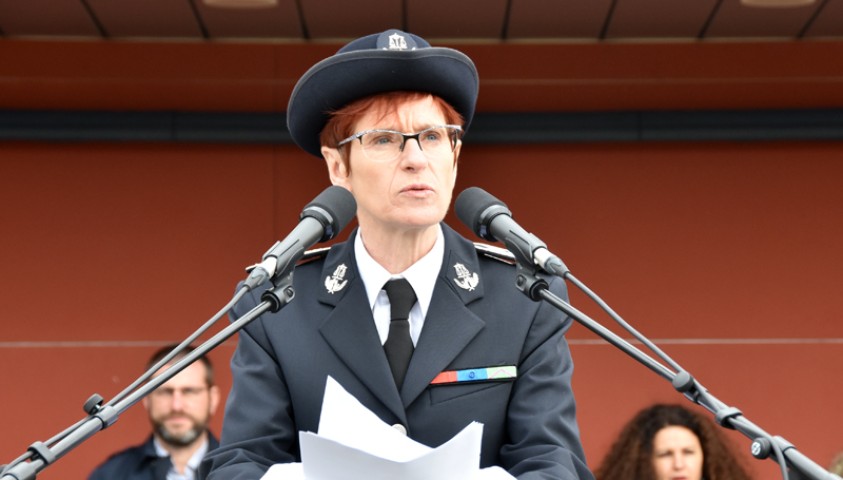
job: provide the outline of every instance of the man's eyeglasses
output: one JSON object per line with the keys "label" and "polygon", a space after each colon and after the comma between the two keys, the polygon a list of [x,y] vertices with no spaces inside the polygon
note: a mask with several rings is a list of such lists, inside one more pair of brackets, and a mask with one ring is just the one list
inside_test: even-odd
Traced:
{"label": "man's eyeglasses", "polygon": [[159,387],[152,392],[152,396],[163,399],[168,400],[172,399],[175,393],[178,392],[183,399],[190,400],[197,398],[209,389],[206,387],[183,387],[179,389],[176,389],[168,387]]}
{"label": "man's eyeglasses", "polygon": [[364,153],[370,160],[385,162],[391,161],[397,158],[403,151],[407,140],[412,138],[416,140],[422,152],[429,158],[438,158],[453,152],[463,132],[462,128],[457,125],[441,125],[428,128],[416,133],[409,134],[387,129],[375,129],[359,132],[337,143],[338,148],[356,139],[360,141]]}

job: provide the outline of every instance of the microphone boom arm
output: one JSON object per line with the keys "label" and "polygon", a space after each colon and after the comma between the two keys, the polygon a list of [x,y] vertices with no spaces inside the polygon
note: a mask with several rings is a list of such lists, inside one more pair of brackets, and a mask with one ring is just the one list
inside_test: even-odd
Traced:
{"label": "microphone boom arm", "polygon": [[[273,279],[274,288],[268,290],[261,296],[262,302],[201,344],[159,375],[146,383],[117,403],[102,405],[100,396],[96,395],[86,402],[85,409],[90,415],[79,422],[52,445],[44,442],[35,442],[28,449],[26,454],[0,471],[0,480],[34,480],[38,473],[100,431],[115,423],[119,419],[119,415],[202,356],[219,345],[267,311],[277,312],[294,298],[294,290],[292,286],[292,273],[282,277]],[[22,461],[29,457],[30,461]]]}
{"label": "microphone boom arm", "polygon": [[[516,253],[517,262],[516,273],[516,287],[534,301],[545,301],[625,353],[661,377],[671,382],[672,386],[686,398],[711,412],[720,426],[736,430],[752,440],[751,451],[752,455],[759,459],[771,458],[779,464],[782,470],[783,478],[794,480],[843,480],[840,476],[830,473],[801,453],[790,442],[779,436],[772,436],[746,418],[739,409],[727,406],[708,391],[685,370],[679,367],[678,372],[674,372],[551,292],[547,281],[538,276],[538,269],[531,259],[518,258]],[[566,278],[573,277],[567,271],[559,277]],[[792,467],[789,477],[785,465]]]}
{"label": "microphone boom arm", "polygon": [[[0,480],[30,480],[35,478],[36,474],[99,431],[115,423],[120,414],[178,373],[198,358],[217,346],[266,311],[277,312],[293,299],[292,275],[297,261],[304,255],[307,248],[317,242],[331,239],[346,226],[356,212],[356,203],[350,191],[338,186],[330,186],[314,198],[302,211],[298,225],[284,240],[276,242],[263,257],[263,261],[247,269],[249,274],[227,306],[129,386],[104,405],[103,398],[95,393],[85,402],[84,410],[89,415],[45,442],[34,442],[25,453],[7,465],[0,465]],[[232,308],[241,296],[268,281],[274,286],[262,294],[260,304],[195,349],[152,380],[147,380],[186,346],[198,337]]]}

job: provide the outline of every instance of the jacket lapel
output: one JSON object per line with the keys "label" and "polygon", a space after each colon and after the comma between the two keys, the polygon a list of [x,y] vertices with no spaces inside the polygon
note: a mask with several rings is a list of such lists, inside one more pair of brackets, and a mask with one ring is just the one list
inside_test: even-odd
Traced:
{"label": "jacket lapel", "polygon": [[[318,301],[334,307],[320,325],[320,332],[326,341],[346,365],[366,388],[388,408],[398,418],[406,424],[406,415],[399,396],[384,352],[381,346],[363,283],[359,277],[353,253],[353,235],[351,240],[333,248],[325,262],[321,277],[326,286],[319,290]],[[341,290],[336,290],[337,285],[342,285],[342,281],[348,281]],[[337,278],[336,272],[344,272],[342,279]]]}
{"label": "jacket lapel", "polygon": [[404,407],[409,406],[427,387],[434,378],[441,372],[468,346],[471,341],[485,326],[485,322],[470,310],[467,305],[483,296],[483,279],[479,277],[479,261],[473,245],[442,223],[445,236],[445,253],[443,261],[419,341],[413,354],[401,393]]}

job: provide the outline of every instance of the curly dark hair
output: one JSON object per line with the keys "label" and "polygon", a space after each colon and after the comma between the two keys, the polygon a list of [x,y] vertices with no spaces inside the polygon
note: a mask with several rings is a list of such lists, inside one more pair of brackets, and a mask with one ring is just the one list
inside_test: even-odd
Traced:
{"label": "curly dark hair", "polygon": [[691,430],[699,439],[703,452],[703,479],[708,480],[750,480],[751,478],[739,460],[732,452],[727,440],[712,421],[705,417],[680,405],[657,404],[640,411],[626,424],[595,473],[596,480],[655,480],[655,473],[652,460],[653,452],[653,440],[658,431],[667,426],[679,426]]}

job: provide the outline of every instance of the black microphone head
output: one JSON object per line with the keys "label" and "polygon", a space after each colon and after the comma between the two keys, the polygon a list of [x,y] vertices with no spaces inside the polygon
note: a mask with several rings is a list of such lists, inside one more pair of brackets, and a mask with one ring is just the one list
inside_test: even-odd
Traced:
{"label": "black microphone head", "polygon": [[332,186],[325,189],[306,206],[301,213],[300,218],[311,217],[316,219],[324,226],[324,234],[319,241],[326,241],[335,237],[349,223],[356,213],[356,202],[353,196],[347,189],[337,186]]}
{"label": "black microphone head", "polygon": [[498,215],[503,214],[511,217],[511,213],[504,203],[484,190],[478,187],[469,187],[460,193],[455,203],[455,209],[457,217],[477,235],[482,238],[488,240],[493,241],[497,240],[492,233],[489,227],[491,220]]}

